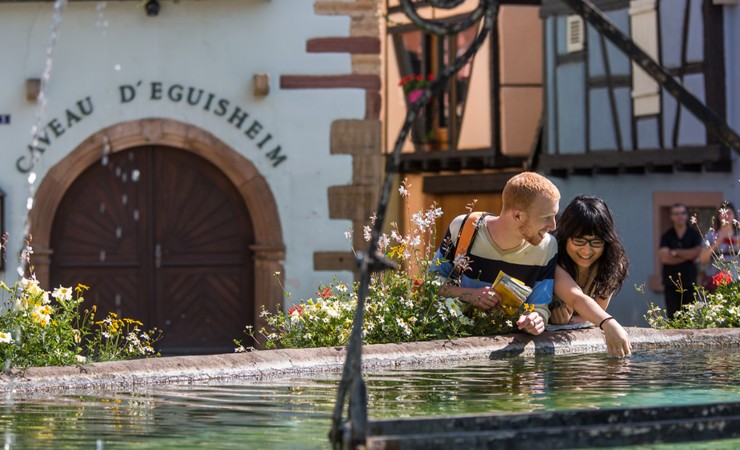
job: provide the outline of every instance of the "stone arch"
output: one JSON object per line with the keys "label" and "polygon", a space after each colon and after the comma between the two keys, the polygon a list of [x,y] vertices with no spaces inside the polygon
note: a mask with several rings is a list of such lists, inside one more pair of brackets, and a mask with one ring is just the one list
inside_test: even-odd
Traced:
{"label": "stone arch", "polygon": [[207,160],[220,169],[239,191],[253,222],[255,243],[251,249],[254,255],[254,274],[255,328],[259,329],[266,325],[260,315],[261,306],[274,312],[276,306],[282,304],[283,292],[273,275],[277,272],[284,278],[283,265],[285,249],[276,202],[267,182],[252,163],[210,133],[191,125],[168,119],[143,119],[117,124],[101,130],[86,139],[75,149],[50,169],[39,185],[29,217],[33,251],[32,261],[36,275],[42,286],[49,288],[49,268],[54,249],[50,247],[53,220],[59,205],[67,190],[78,176],[89,167],[100,160],[106,140],[112,153],[122,151],[134,147],[150,145],[163,145],[191,152]]}

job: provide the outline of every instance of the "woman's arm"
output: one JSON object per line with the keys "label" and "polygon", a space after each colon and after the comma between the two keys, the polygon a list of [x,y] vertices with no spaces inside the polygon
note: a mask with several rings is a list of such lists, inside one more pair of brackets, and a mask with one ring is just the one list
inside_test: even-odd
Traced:
{"label": "woman's arm", "polygon": [[[594,324],[603,324],[608,352],[609,356],[625,356],[631,354],[631,345],[626,332],[620,324],[614,319],[604,321],[611,316],[593,299],[585,294],[569,274],[559,265],[556,269],[554,288],[555,295],[564,301],[568,307],[574,310],[585,319]],[[603,308],[607,306],[612,295],[602,300]]]}

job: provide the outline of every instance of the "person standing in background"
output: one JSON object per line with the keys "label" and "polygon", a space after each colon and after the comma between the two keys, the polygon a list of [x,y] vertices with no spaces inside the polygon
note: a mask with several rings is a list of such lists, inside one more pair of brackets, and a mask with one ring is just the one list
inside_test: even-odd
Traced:
{"label": "person standing in background", "polygon": [[675,313],[680,310],[682,305],[694,300],[694,286],[697,281],[698,272],[696,263],[696,259],[700,256],[703,240],[698,230],[689,226],[689,218],[687,206],[677,202],[670,208],[670,218],[673,226],[663,234],[660,241],[659,256],[660,260],[663,265],[662,277],[666,307],[666,314],[668,318],[673,318]]}
{"label": "person standing in background", "polygon": [[706,278],[704,287],[710,292],[714,292],[717,287],[712,277],[726,270],[734,281],[738,278],[738,266],[740,266],[740,229],[737,219],[737,211],[731,202],[724,202],[718,210],[713,222],[712,227],[707,234],[707,241],[700,254],[700,263],[708,265],[705,272]]}

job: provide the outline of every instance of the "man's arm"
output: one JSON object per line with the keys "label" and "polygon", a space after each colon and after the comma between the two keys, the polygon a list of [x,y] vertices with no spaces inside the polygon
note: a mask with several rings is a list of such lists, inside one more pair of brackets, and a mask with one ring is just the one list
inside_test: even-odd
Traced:
{"label": "man's arm", "polygon": [[670,265],[676,265],[688,261],[693,261],[700,256],[701,250],[701,245],[696,247],[687,249],[672,249],[665,247],[660,248],[659,252],[660,260],[663,264]]}
{"label": "man's arm", "polygon": [[478,288],[470,288],[462,287],[450,284],[446,284],[441,287],[439,292],[440,296],[457,298],[461,301],[483,310],[488,310],[499,304],[501,300],[500,294],[493,290],[490,286],[486,286]]}
{"label": "man's arm", "polygon": [[671,249],[667,247],[661,247],[659,250],[659,258],[662,264],[667,265],[674,265],[678,264],[683,261],[671,255]]}
{"label": "man's arm", "polygon": [[676,257],[684,261],[692,261],[696,260],[699,256],[701,252],[701,245],[695,247],[686,249],[675,249],[672,251],[675,256]]}

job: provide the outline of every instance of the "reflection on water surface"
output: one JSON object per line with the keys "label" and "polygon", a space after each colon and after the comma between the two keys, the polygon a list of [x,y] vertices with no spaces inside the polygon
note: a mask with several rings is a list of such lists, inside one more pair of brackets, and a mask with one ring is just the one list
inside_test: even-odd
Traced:
{"label": "reflection on water surface", "polygon": [[[227,449],[262,448],[266,449],[329,448],[328,434],[339,373],[303,378],[258,382],[234,380],[202,384],[135,387],[132,391],[76,391],[6,397],[0,416],[0,430],[4,435],[5,449]],[[601,408],[740,401],[740,351],[698,350],[690,353],[671,351],[642,352],[624,361],[609,359],[602,355],[540,356],[536,357],[478,361],[419,368],[407,368],[364,374],[368,386],[370,418],[383,418],[502,412],[521,412],[567,409]],[[705,448],[736,448],[739,442],[732,446],[717,443]],[[684,448],[698,448],[693,444]]]}

